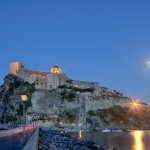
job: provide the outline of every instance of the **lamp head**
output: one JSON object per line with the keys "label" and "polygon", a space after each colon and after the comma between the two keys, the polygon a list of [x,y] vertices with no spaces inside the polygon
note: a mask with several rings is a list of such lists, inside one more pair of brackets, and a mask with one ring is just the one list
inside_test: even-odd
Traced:
{"label": "lamp head", "polygon": [[21,100],[23,101],[27,101],[28,95],[27,97],[27,92],[25,91],[24,90],[21,94]]}

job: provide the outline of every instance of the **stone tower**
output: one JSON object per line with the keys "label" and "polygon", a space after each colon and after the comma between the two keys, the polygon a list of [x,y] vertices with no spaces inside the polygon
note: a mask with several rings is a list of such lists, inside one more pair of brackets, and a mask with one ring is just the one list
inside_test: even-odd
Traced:
{"label": "stone tower", "polygon": [[19,62],[12,62],[14,63],[10,63],[9,75],[10,74],[12,74],[17,75],[17,71],[18,71],[24,68],[23,64]]}
{"label": "stone tower", "polygon": [[65,73],[64,75],[61,70],[58,66],[54,65],[56,66],[53,66],[50,72],[50,74],[48,74],[47,79],[47,89],[55,89],[60,85],[63,83],[65,83],[66,79]]}

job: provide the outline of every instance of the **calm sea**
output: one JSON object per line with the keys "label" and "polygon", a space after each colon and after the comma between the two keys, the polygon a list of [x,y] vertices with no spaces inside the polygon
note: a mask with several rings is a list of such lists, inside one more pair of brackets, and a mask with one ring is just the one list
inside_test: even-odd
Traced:
{"label": "calm sea", "polygon": [[88,132],[70,133],[71,135],[78,136],[83,138],[87,138],[95,142],[100,145],[104,146],[104,147],[108,146],[112,148],[112,147],[116,147],[120,150],[150,150],[150,130],[148,131],[142,131],[137,130],[129,132],[124,132],[120,133],[114,132],[103,133],[99,131]]}

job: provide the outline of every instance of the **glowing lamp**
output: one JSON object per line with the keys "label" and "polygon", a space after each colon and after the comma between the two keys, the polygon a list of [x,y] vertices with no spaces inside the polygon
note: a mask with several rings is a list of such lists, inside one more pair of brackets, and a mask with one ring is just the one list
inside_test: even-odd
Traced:
{"label": "glowing lamp", "polygon": [[27,101],[28,96],[27,96],[26,92],[22,92],[21,97],[22,102],[23,101]]}
{"label": "glowing lamp", "polygon": [[27,101],[27,95],[21,95],[22,102],[23,101]]}
{"label": "glowing lamp", "polygon": [[21,99],[23,102],[23,137],[24,143],[26,141],[25,128],[26,121],[25,112],[25,102],[27,101],[28,95],[27,97],[27,92],[25,91],[24,90],[21,94]]}

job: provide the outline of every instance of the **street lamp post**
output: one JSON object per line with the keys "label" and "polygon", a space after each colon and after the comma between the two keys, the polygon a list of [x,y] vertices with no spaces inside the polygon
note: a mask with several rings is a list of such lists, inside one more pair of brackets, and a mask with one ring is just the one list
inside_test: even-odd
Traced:
{"label": "street lamp post", "polygon": [[25,102],[27,101],[28,95],[27,97],[27,92],[25,91],[24,90],[21,94],[21,99],[23,103],[23,139],[25,142],[25,125],[26,121],[25,110]]}

